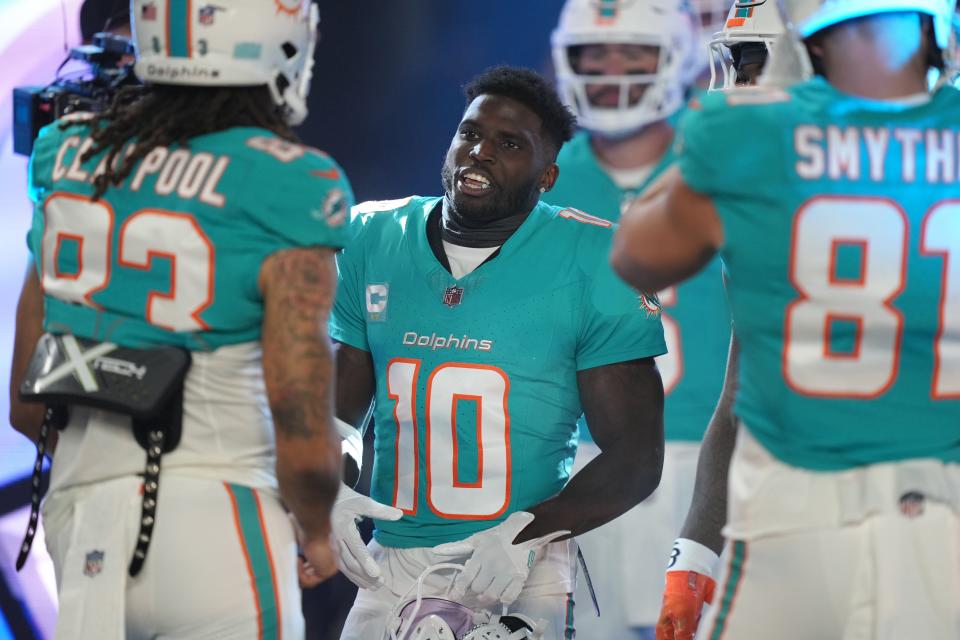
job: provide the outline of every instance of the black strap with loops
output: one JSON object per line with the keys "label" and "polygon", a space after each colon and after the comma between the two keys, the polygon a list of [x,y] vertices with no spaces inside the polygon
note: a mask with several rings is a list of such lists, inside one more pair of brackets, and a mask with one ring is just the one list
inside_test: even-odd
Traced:
{"label": "black strap with loops", "polygon": [[67,423],[68,413],[64,406],[48,406],[45,412],[37,444],[37,454],[32,474],[31,493],[31,509],[27,529],[16,562],[16,570],[20,571],[25,564],[38,528],[40,505],[42,497],[41,492],[41,485],[43,462],[46,453],[50,427],[61,429]]}

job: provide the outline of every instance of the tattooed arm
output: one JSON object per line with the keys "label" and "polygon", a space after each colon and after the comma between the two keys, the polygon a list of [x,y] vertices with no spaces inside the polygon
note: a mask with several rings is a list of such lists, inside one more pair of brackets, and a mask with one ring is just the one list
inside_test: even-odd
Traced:
{"label": "tattooed arm", "polygon": [[271,255],[261,267],[259,282],[265,306],[262,336],[264,376],[276,434],[277,471],[281,495],[302,529],[304,553],[311,565],[320,570],[334,561],[327,547],[330,530],[330,512],[340,484],[340,442],[332,422],[334,382],[334,370],[331,344],[327,336],[327,320],[336,288],[336,269],[332,250],[320,248],[288,249]]}

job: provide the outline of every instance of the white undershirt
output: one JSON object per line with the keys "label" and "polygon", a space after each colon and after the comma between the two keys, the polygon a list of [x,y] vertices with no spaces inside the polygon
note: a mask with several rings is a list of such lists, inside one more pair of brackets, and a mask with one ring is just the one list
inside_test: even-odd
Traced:
{"label": "white undershirt", "polygon": [[442,244],[448,260],[453,277],[458,279],[470,273],[483,263],[487,258],[499,248],[499,246],[478,248],[468,247],[453,244],[443,240]]}
{"label": "white undershirt", "polygon": [[640,167],[627,169],[618,169],[607,166],[603,166],[605,171],[616,185],[619,189],[634,189],[640,186],[648,177],[654,168],[654,164],[648,164]]}

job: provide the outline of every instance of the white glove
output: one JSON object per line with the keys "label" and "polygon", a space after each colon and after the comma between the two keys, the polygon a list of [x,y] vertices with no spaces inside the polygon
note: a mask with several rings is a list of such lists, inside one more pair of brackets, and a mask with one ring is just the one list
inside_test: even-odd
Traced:
{"label": "white glove", "polygon": [[512,514],[503,522],[487,530],[477,533],[462,541],[438,545],[432,550],[438,555],[450,557],[471,555],[464,565],[464,569],[455,579],[451,593],[451,599],[458,600],[469,590],[477,594],[481,601],[494,602],[499,601],[508,606],[517,599],[529,575],[530,570],[537,558],[537,550],[557,538],[569,535],[570,531],[556,531],[539,538],[513,545],[514,538],[534,520],[534,514],[521,511]]}
{"label": "white glove", "polygon": [[358,587],[371,590],[377,590],[385,583],[379,565],[369,552],[361,537],[357,524],[364,517],[395,521],[401,518],[404,513],[400,510],[377,502],[367,496],[358,493],[346,485],[342,483],[331,516],[332,537],[340,571]]}

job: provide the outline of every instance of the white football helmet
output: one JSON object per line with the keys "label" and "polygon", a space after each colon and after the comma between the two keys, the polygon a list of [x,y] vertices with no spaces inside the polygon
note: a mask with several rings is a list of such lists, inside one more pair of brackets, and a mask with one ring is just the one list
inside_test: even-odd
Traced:
{"label": "white football helmet", "polygon": [[710,62],[709,53],[709,47],[712,40],[724,27],[732,0],[689,0],[692,12],[699,29],[700,39],[696,48],[689,71],[691,79],[695,80],[706,70],[706,66]]}
{"label": "white football helmet", "polygon": [[306,116],[319,16],[317,6],[309,0],[232,0],[220,4],[169,0],[131,0],[131,15],[137,52],[136,73],[141,80],[151,83],[202,86],[248,86],[267,85],[275,103],[282,108],[289,124],[300,124]]}
{"label": "white football helmet", "polygon": [[[744,56],[755,53],[743,45],[760,45],[765,56],[769,57],[775,41],[784,30],[783,22],[775,0],[737,0],[731,8],[725,25],[722,31],[714,35],[710,43],[711,71],[710,90],[728,90],[737,87],[737,71],[735,63],[738,59],[741,64],[745,62]],[[718,77],[717,68],[721,70],[722,78]]]}
{"label": "white football helmet", "polygon": [[[577,116],[581,126],[589,130],[612,136],[627,135],[651,123],[668,117],[683,106],[686,86],[685,70],[697,44],[697,31],[684,0],[567,0],[561,14],[559,24],[552,37],[552,49],[560,95]],[[658,48],[660,58],[654,73],[623,75],[589,75],[578,72],[575,60],[579,47],[589,44],[618,44],[654,46]],[[601,107],[591,104],[587,94],[587,85],[615,85],[619,87],[618,107]],[[630,104],[630,88],[636,86],[645,86],[641,98]]]}
{"label": "white football helmet", "polygon": [[722,30],[727,18],[731,2],[731,0],[690,0],[693,12],[699,21],[703,35],[708,42],[717,33]]}
{"label": "white football helmet", "polygon": [[[447,598],[456,574],[463,570],[463,565],[454,563],[440,563],[426,568],[415,583],[399,600],[388,619],[385,640],[540,640],[547,622],[533,620],[520,614],[492,614],[484,610],[475,610]],[[443,597],[428,597],[423,595],[425,578],[438,571],[448,571],[453,573]]]}

